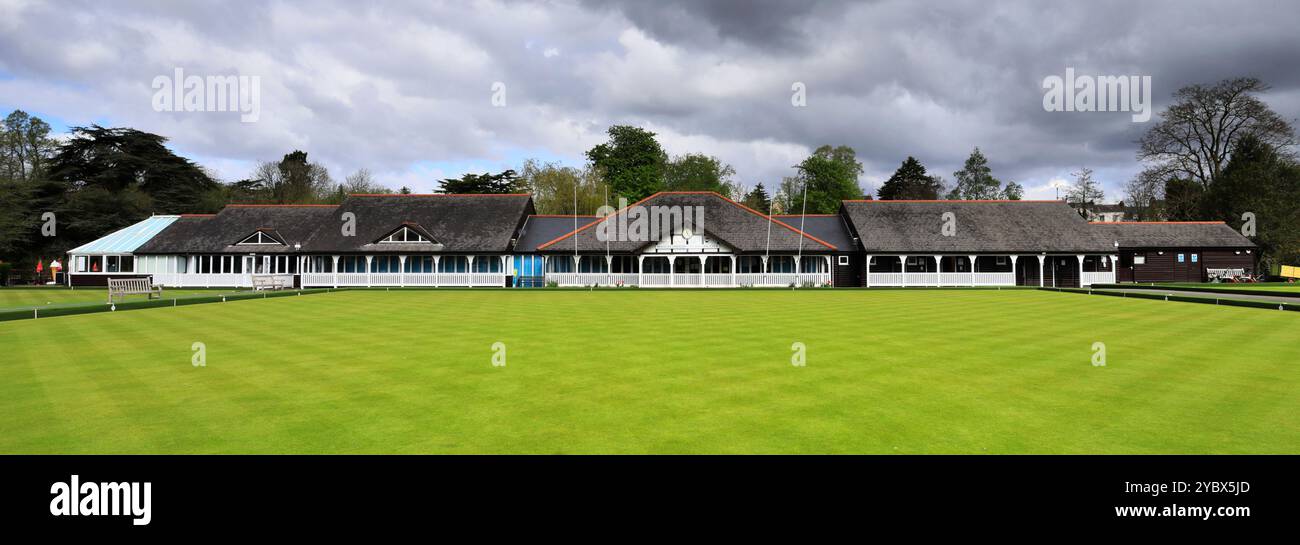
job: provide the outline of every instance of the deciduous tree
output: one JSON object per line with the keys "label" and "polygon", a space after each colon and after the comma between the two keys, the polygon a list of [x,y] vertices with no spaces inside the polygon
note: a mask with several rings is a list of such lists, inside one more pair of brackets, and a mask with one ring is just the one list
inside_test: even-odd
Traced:
{"label": "deciduous tree", "polygon": [[664,183],[667,155],[655,138],[655,134],[635,126],[615,125],[608,129],[609,141],[591,148],[586,154],[596,171],[610,187],[614,196],[622,196],[631,201],[639,200],[662,189]]}
{"label": "deciduous tree", "polygon": [[1192,85],[1181,88],[1175,94],[1175,103],[1162,112],[1160,121],[1151,126],[1139,141],[1138,159],[1156,164],[1168,176],[1194,181],[1207,190],[1226,165],[1237,140],[1250,135],[1276,149],[1282,149],[1294,143],[1295,133],[1290,124],[1266,105],[1257,95],[1268,90],[1268,86],[1257,78],[1243,77],[1223,80],[1213,85]]}

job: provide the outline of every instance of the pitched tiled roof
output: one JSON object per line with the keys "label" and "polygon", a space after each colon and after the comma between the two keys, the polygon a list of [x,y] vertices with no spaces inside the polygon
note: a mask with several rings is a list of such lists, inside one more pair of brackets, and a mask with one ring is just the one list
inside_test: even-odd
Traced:
{"label": "pitched tiled roof", "polygon": [[1102,233],[1108,240],[1117,241],[1121,247],[1139,248],[1180,247],[1219,248],[1253,248],[1257,246],[1247,238],[1223,222],[1109,222],[1091,224],[1092,228]]}
{"label": "pitched tiled roof", "polygon": [[526,253],[536,252],[538,246],[571,232],[575,230],[575,220],[578,229],[598,220],[598,216],[569,216],[547,215],[532,215],[527,219],[515,248],[515,252]]}
{"label": "pitched tiled roof", "polygon": [[139,248],[136,253],[248,253],[250,246],[235,246],[257,230],[267,231],[286,245],[259,245],[255,247],[257,253],[292,253],[295,245],[304,243],[313,231],[329,219],[336,207],[332,205],[229,205],[214,216],[183,216],[148,242]]}
{"label": "pitched tiled roof", "polygon": [[[771,222],[770,249],[774,251],[797,251],[801,244],[804,252],[824,252],[836,250],[833,245],[801,232],[797,228],[744,206],[713,192],[660,192],[632,205],[646,207],[647,218],[652,206],[673,207],[703,206],[703,230],[739,252],[761,252],[768,247],[768,227]],[[597,237],[598,227],[602,222],[618,221],[629,210],[625,209],[537,246],[540,252],[573,252],[576,244],[578,251],[606,251],[607,243]],[[642,241],[619,240],[608,243],[609,250],[616,252],[633,252],[654,242]]]}
{"label": "pitched tiled roof", "polygon": [[[844,201],[843,207],[861,240],[861,247],[868,252],[921,253],[1036,253],[1040,252],[1085,253],[1102,253],[1114,251],[1113,245],[1064,201],[882,201]],[[951,236],[945,236],[943,229],[947,211],[953,214],[955,230]]]}
{"label": "pitched tiled roof", "polygon": [[[433,195],[352,195],[331,214],[303,245],[303,252],[374,252],[379,251],[406,252],[482,252],[503,253],[511,251],[512,240],[528,215],[533,212],[531,196],[526,194],[498,195],[470,195],[437,194]],[[378,240],[400,227],[405,222],[416,223],[442,245],[436,248],[419,244],[377,244]],[[340,217],[347,213],[355,214],[356,236],[343,236]]]}
{"label": "pitched tiled roof", "polygon": [[856,250],[852,232],[842,216],[838,214],[818,214],[802,216],[796,215],[782,215],[778,214],[773,217],[795,228],[800,228],[809,235],[835,246],[837,250],[843,252]]}

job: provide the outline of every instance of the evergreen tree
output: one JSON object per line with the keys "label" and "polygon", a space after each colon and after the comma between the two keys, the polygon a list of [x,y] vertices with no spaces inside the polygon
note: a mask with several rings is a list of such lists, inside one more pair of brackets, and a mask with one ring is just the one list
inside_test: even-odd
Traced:
{"label": "evergreen tree", "polygon": [[771,199],[768,194],[762,183],[758,183],[744,198],[743,204],[753,209],[768,214],[771,208]]}
{"label": "evergreen tree", "polygon": [[1001,196],[1000,181],[992,176],[988,161],[977,146],[966,160],[962,169],[954,173],[956,184],[946,197],[952,200],[982,200],[997,199]]}
{"label": "evergreen tree", "polygon": [[515,170],[510,169],[494,174],[485,173],[481,174],[465,174],[459,178],[441,180],[441,193],[456,194],[508,194],[526,192],[525,182],[519,177]]}
{"label": "evergreen tree", "polygon": [[942,184],[938,178],[928,175],[924,166],[914,157],[909,156],[894,173],[881,187],[877,193],[881,200],[931,200],[938,199]]}

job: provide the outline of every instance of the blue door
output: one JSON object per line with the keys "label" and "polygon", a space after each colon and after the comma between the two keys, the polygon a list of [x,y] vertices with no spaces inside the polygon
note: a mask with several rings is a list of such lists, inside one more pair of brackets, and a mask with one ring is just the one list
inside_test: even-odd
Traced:
{"label": "blue door", "polygon": [[544,287],[544,277],[543,260],[542,256],[534,255],[514,255],[514,267],[515,271],[514,284],[515,287]]}

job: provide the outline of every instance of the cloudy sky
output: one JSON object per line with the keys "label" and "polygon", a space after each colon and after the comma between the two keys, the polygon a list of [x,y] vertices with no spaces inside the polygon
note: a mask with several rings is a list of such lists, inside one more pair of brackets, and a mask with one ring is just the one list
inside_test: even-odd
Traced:
{"label": "cloudy sky", "polygon": [[[527,157],[578,165],[610,124],[632,124],[651,129],[670,153],[705,152],[734,165],[740,182],[773,186],[816,146],[849,144],[864,162],[863,190],[872,191],[910,154],[949,180],[975,145],[984,150],[997,177],[1026,185],[1029,197],[1053,198],[1052,185],[1083,165],[1093,168],[1111,200],[1122,196],[1121,185],[1137,171],[1134,141],[1146,127],[1124,112],[1050,112],[1043,110],[1043,79],[1073,67],[1078,75],[1151,75],[1157,115],[1179,86],[1241,76],[1258,76],[1274,87],[1263,99],[1287,119],[1300,118],[1300,6],[1289,0],[1250,2],[955,2],[782,2],[767,0],[582,2],[461,1],[457,2],[272,2],[255,11],[230,2],[39,2],[0,0],[0,110],[24,109],[49,121],[58,132],[77,125],[127,126],[168,136],[173,149],[232,181],[248,176],[255,163],[301,148],[338,178],[367,167],[386,185],[430,192],[441,177],[516,167]],[[156,111],[154,82],[180,68],[188,76],[258,76],[261,112],[253,123],[232,112]],[[796,81],[806,88],[806,107],[791,101]],[[496,83],[504,88],[504,105],[493,104]]]}

